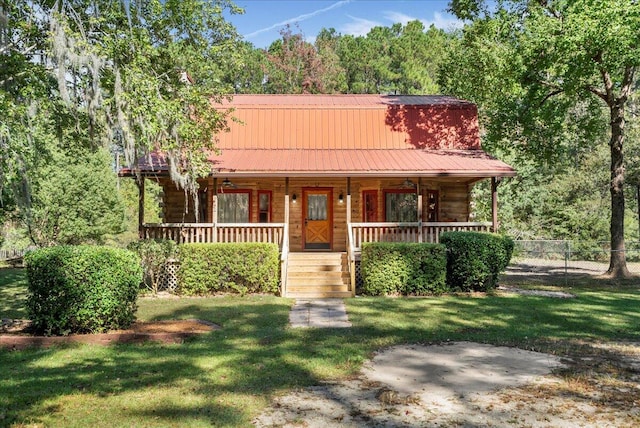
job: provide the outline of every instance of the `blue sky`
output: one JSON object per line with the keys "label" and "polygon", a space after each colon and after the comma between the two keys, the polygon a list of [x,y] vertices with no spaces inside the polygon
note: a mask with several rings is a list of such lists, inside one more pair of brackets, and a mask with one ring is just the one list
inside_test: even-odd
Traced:
{"label": "blue sky", "polygon": [[365,35],[373,26],[388,26],[399,22],[403,24],[411,20],[420,19],[427,27],[433,24],[438,28],[447,29],[461,27],[462,23],[446,12],[448,1],[434,0],[329,0],[235,0],[236,4],[245,10],[245,15],[233,15],[227,17],[245,39],[259,48],[266,48],[273,41],[280,37],[279,31],[289,23],[296,33],[296,25],[311,43],[322,27],[335,28],[340,34]]}

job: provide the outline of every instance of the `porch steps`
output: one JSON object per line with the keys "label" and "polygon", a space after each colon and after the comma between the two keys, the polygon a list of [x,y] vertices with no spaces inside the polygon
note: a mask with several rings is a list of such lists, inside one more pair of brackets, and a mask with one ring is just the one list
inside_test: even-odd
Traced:
{"label": "porch steps", "polygon": [[349,279],[347,253],[311,252],[304,253],[289,253],[287,268],[287,288],[286,297],[299,298],[343,298],[353,296],[349,289]]}

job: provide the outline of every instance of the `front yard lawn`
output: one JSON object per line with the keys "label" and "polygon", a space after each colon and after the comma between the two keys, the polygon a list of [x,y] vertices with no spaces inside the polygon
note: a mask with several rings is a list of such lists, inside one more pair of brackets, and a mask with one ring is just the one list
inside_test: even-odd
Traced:
{"label": "front yard lawn", "polygon": [[[575,299],[558,299],[510,294],[446,296],[425,298],[356,298],[347,300],[347,310],[354,327],[346,329],[292,329],[288,327],[288,314],[293,300],[269,296],[162,299],[140,299],[138,315],[139,320],[183,319],[196,318],[218,323],[223,329],[197,337],[179,345],[158,344],[101,346],[83,345],[21,351],[0,350],[0,426],[147,427],[248,426],[274,395],[331,379],[342,379],[357,373],[362,363],[380,348],[405,343],[425,343],[463,340],[514,346],[563,354],[574,346],[620,340],[640,341],[640,291],[632,288],[619,289],[573,289]],[[0,318],[26,317],[22,306],[25,283],[23,270],[0,269]]]}

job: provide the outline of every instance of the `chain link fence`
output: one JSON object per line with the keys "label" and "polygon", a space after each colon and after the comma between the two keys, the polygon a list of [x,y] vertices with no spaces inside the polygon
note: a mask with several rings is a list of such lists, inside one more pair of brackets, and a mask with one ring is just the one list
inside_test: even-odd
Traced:
{"label": "chain link fence", "polygon": [[[588,243],[564,240],[516,240],[513,257],[505,275],[507,282],[530,282],[553,285],[569,285],[574,282],[594,279],[598,279],[608,270],[611,253],[609,243]],[[640,285],[640,242],[626,242],[625,258],[629,272]]]}

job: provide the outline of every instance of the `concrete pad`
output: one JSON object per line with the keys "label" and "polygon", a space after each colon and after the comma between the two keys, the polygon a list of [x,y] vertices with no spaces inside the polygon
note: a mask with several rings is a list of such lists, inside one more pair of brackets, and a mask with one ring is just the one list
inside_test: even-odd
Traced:
{"label": "concrete pad", "polygon": [[291,326],[295,328],[307,327],[324,328],[340,328],[351,327],[346,311],[346,308],[342,299],[297,299],[290,313],[289,319]]}
{"label": "concrete pad", "polygon": [[559,358],[550,355],[513,348],[466,342],[457,342],[443,345],[395,347],[377,355],[363,369],[363,374],[368,380],[381,383],[402,395],[419,397],[421,402],[445,413],[458,413],[466,407],[468,402],[488,393],[499,389],[533,383],[561,365]]}
{"label": "concrete pad", "polygon": [[488,427],[511,428],[515,426],[548,427],[590,427],[617,426],[615,420],[610,423],[611,413],[598,414],[598,408],[587,401],[578,401],[568,395],[548,400],[530,395],[520,401],[509,393],[520,386],[526,389],[530,385],[552,385],[562,381],[551,375],[552,369],[562,366],[560,360],[555,356],[512,348],[465,342],[428,346],[416,345],[399,346],[383,350],[364,366],[360,377],[339,382],[330,382],[277,397],[273,405],[254,420],[257,427],[300,427],[317,428],[336,427]]}

